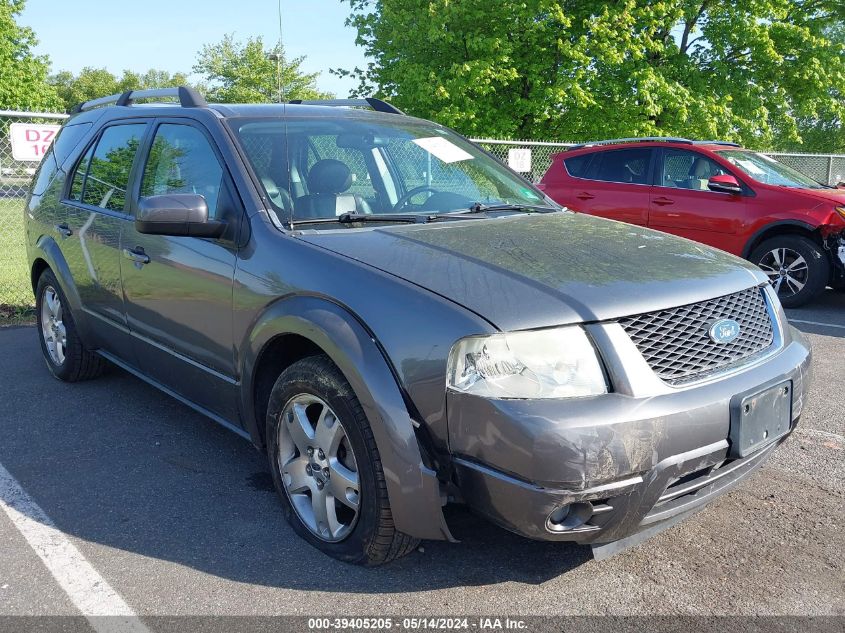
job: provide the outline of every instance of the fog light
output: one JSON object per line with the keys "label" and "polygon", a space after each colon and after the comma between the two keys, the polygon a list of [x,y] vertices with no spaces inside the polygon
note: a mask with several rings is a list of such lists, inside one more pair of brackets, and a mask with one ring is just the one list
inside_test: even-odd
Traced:
{"label": "fog light", "polygon": [[589,502],[577,502],[575,503],[562,506],[551,513],[547,519],[547,530],[554,532],[563,532],[575,529],[585,524],[591,517],[593,513],[593,505]]}

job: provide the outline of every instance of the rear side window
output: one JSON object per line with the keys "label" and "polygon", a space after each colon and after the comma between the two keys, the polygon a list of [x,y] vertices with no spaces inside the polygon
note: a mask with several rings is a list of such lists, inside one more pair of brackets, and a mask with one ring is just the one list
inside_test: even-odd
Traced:
{"label": "rear side window", "polygon": [[141,191],[142,197],[175,193],[192,193],[201,195],[205,198],[210,218],[215,218],[223,180],[223,170],[208,140],[200,130],[192,126],[175,124],[163,124],[158,127],[144,170]]}
{"label": "rear side window", "polygon": [[78,163],[73,177],[69,197],[69,199],[81,202],[83,186],[90,162],[91,157],[96,146],[92,145],[83,156]]}
{"label": "rear side window", "polygon": [[590,165],[585,178],[607,182],[639,184],[648,184],[649,179],[648,173],[652,149],[648,148],[630,148],[632,149],[615,150],[598,153]]}
{"label": "rear side window", "polygon": [[564,163],[567,171],[571,176],[579,178],[587,178],[588,169],[594,154],[589,153],[565,159]]}
{"label": "rear side window", "polygon": [[124,211],[130,172],[142,138],[146,124],[128,124],[108,127],[102,133],[93,150],[89,150],[79,163],[75,172],[71,187],[70,198],[80,201],[85,204],[115,211]]}

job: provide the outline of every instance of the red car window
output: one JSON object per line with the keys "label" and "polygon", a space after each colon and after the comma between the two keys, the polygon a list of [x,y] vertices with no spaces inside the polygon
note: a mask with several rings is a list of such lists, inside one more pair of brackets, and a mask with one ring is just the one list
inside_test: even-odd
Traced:
{"label": "red car window", "polygon": [[726,172],[718,163],[701,154],[684,150],[666,149],[662,152],[663,157],[660,171],[659,186],[706,191],[709,178],[715,175],[725,174]]}
{"label": "red car window", "polygon": [[[566,166],[570,174],[576,177],[607,182],[642,184],[648,184],[648,171],[651,153],[651,148],[629,148],[631,149],[611,150],[578,156],[565,160]],[[588,165],[586,158],[592,158]]]}

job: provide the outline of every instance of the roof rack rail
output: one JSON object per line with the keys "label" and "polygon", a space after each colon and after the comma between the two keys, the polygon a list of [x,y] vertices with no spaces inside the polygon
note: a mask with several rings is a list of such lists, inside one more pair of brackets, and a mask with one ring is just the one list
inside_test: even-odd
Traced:
{"label": "roof rack rail", "polygon": [[303,100],[299,99],[290,101],[291,104],[312,105],[343,107],[369,107],[375,111],[401,115],[406,114],[389,103],[383,100],[371,97],[360,99],[342,99],[320,100]]}
{"label": "roof rack rail", "polygon": [[708,145],[708,144],[725,146],[736,147],[741,147],[741,145],[737,143],[733,142],[716,140],[696,140],[693,144],[700,145]]}
{"label": "roof rack rail", "polygon": [[650,137],[633,137],[613,139],[593,141],[582,143],[569,147],[569,150],[600,145],[645,142],[668,142],[688,144],[694,144],[694,141],[688,139],[677,137],[665,137],[654,136]]}
{"label": "roof rack rail", "polygon": [[672,137],[652,136],[650,137],[636,137],[612,139],[586,142],[570,146],[569,150],[602,145],[644,142],[662,142],[683,144],[696,145],[704,145],[711,144],[737,147],[741,146],[736,143],[726,141],[708,140],[694,140],[678,137]]}
{"label": "roof rack rail", "polygon": [[88,101],[77,105],[71,110],[71,114],[87,111],[99,107],[111,105],[122,106],[132,105],[136,100],[143,99],[177,97],[182,107],[208,107],[207,102],[197,91],[190,87],[180,86],[180,87],[156,89],[132,90]]}

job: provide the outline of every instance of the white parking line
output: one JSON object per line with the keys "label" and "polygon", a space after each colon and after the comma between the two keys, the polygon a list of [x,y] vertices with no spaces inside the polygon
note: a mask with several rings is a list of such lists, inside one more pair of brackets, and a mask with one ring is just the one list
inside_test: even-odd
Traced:
{"label": "white parking line", "polygon": [[811,325],[841,329],[845,329],[845,325],[834,324],[830,323],[811,321],[808,320],[792,319],[790,317],[789,322],[794,323],[799,323]]}
{"label": "white parking line", "polygon": [[131,608],[111,587],[36,503],[29,496],[7,470],[0,463],[0,504],[15,526],[42,561],[79,611],[87,618],[94,629],[102,633],[150,633]]}

